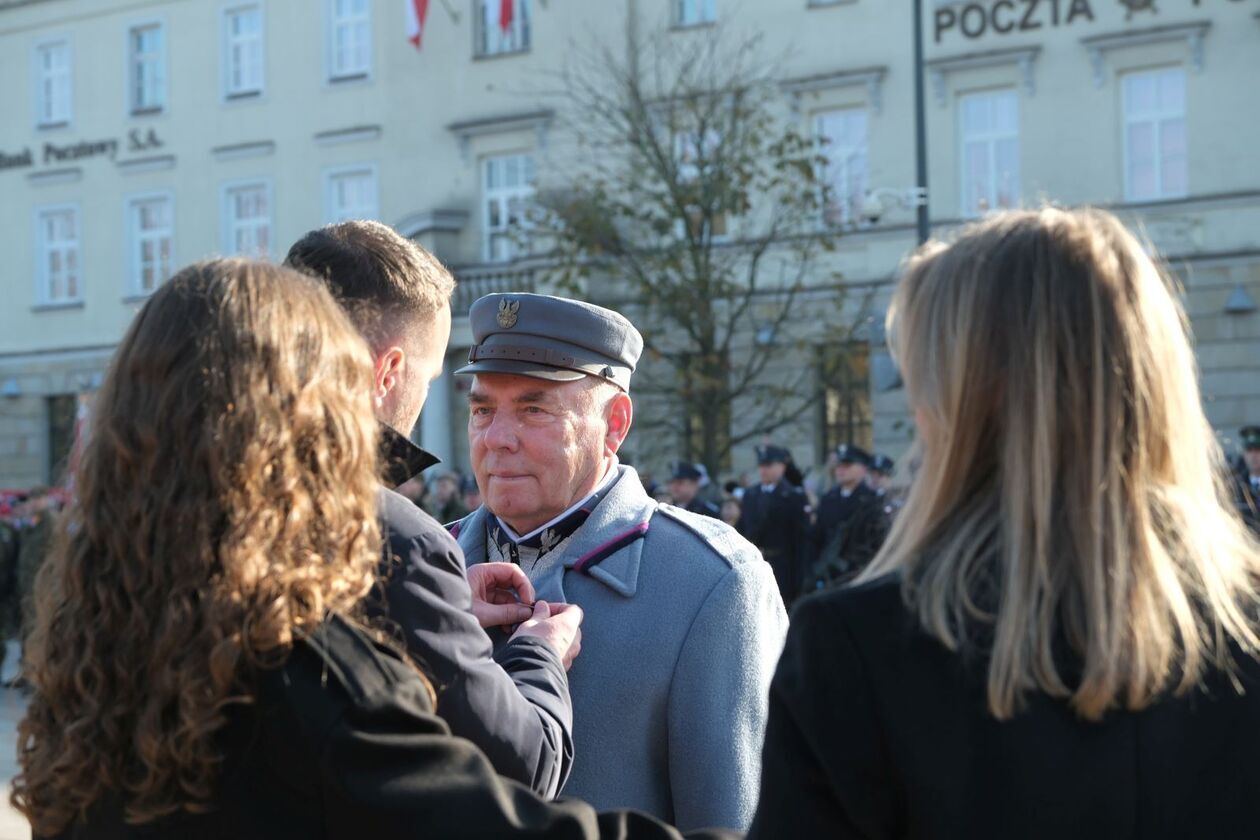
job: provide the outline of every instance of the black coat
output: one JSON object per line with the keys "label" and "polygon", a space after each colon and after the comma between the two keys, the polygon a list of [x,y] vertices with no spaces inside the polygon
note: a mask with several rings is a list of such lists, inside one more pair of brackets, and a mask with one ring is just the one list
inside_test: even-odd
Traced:
{"label": "black coat", "polygon": [[558,655],[548,644],[536,638],[516,639],[494,653],[491,640],[471,613],[471,598],[462,551],[446,529],[400,494],[382,489],[379,499],[379,514],[389,546],[383,576],[386,582],[384,614],[402,629],[408,650],[434,682],[438,695],[438,712],[456,735],[469,739],[483,751],[500,774],[528,785],[541,795],[554,798],[567,779],[573,762],[572,709],[566,673]]}
{"label": "black coat", "polygon": [[759,484],[746,489],[741,500],[741,514],[736,526],[739,533],[759,548],[765,560],[771,565],[784,603],[789,606],[799,593],[804,578],[809,529],[808,500],[801,489],[781,480],[770,493],[764,492]]}
{"label": "black coat", "polygon": [[445,723],[433,713],[429,694],[418,673],[396,653],[376,644],[342,619],[333,616],[296,646],[283,667],[257,674],[254,704],[232,706],[221,744],[226,758],[214,801],[208,813],[175,815],[139,827],[125,824],[117,799],[97,804],[86,823],[78,823],[62,835],[69,840],[110,840],[125,838],[172,838],[176,840],[282,840],[286,838],[620,838],[677,838],[677,832],[642,815],[626,812],[600,815],[582,802],[546,803],[523,786],[500,778],[471,742],[450,736]]}
{"label": "black coat", "polygon": [[1234,474],[1235,504],[1240,516],[1254,533],[1260,536],[1260,495],[1250,482],[1250,475],[1245,469]]}
{"label": "black coat", "polygon": [[714,518],[720,518],[720,508],[697,494],[683,509],[693,513]]}
{"label": "black coat", "polygon": [[[811,556],[814,563],[822,563],[830,567],[830,577],[850,578],[866,566],[879,550],[888,532],[891,520],[885,500],[869,486],[861,484],[846,497],[839,486],[834,487],[820,499],[812,535]],[[816,577],[828,577],[820,574],[815,570]]]}
{"label": "black coat", "polygon": [[1205,690],[1159,703],[1140,713],[1111,713],[1100,723],[1081,722],[1062,701],[1031,695],[1026,710],[1009,722],[999,722],[986,712],[984,663],[966,662],[920,630],[904,606],[896,579],[887,577],[865,585],[826,592],[803,600],[794,612],[786,646],[772,686],[760,805],[749,838],[900,838],[978,840],[993,838],[1101,840],[1256,837],[1260,792],[1260,665],[1250,658],[1240,662],[1240,678],[1248,691],[1240,697],[1220,673],[1209,678]]}

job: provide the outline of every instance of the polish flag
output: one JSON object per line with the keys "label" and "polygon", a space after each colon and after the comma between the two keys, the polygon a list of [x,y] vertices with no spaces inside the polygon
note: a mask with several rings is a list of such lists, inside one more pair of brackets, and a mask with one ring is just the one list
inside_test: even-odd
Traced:
{"label": "polish flag", "polygon": [[405,0],[406,14],[406,26],[408,39],[418,50],[421,46],[421,42],[429,5],[429,0]]}
{"label": "polish flag", "polygon": [[514,5],[513,0],[500,0],[499,26],[504,33],[507,33],[511,28],[513,22],[514,12]]}

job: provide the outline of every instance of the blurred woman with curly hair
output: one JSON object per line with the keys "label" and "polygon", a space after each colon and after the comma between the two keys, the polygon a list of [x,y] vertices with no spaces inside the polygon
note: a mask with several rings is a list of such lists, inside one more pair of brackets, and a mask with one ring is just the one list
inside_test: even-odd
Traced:
{"label": "blurred woman with curly hair", "polygon": [[283,267],[220,259],[180,271],[144,305],[119,347],[96,403],[90,438],[76,477],[77,494],[35,587],[36,616],[25,660],[33,695],[18,734],[20,766],[11,801],[29,818],[37,837],[297,837],[350,835],[509,836],[676,836],[670,829],[627,813],[598,816],[582,803],[545,804],[522,787],[500,780],[472,744],[452,738],[433,710],[431,687],[411,663],[359,617],[363,598],[375,584],[381,544],[374,511],[379,467],[369,350],[323,286]]}

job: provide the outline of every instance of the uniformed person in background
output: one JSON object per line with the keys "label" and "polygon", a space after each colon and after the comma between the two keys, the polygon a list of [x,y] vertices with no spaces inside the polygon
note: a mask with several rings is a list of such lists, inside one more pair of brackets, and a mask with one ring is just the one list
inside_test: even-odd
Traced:
{"label": "uniformed person in background", "polygon": [[1260,426],[1246,426],[1239,431],[1243,452],[1241,468],[1236,475],[1236,505],[1245,522],[1254,533],[1260,536]]}
{"label": "uniformed person in background", "polygon": [[671,465],[671,476],[668,483],[669,494],[673,504],[693,513],[720,519],[720,509],[700,496],[700,483],[704,476],[698,465],[678,460]]}
{"label": "uniformed person in background", "polygon": [[814,563],[812,571],[814,585],[819,588],[849,579],[866,566],[878,551],[888,530],[889,516],[885,501],[868,482],[873,459],[863,448],[852,444],[844,444],[836,448],[835,486],[820,499],[812,540]]}
{"label": "uniformed person in background", "polygon": [[895,462],[887,455],[876,453],[871,458],[869,470],[868,483],[878,496],[882,498],[888,498],[895,469]]}
{"label": "uniformed person in background", "polygon": [[760,549],[764,558],[772,567],[784,603],[789,606],[801,592],[809,542],[809,509],[807,497],[798,482],[788,481],[788,475],[800,476],[787,449],[772,444],[756,448],[760,483],[747,488],[741,497],[741,512],[736,529]]}

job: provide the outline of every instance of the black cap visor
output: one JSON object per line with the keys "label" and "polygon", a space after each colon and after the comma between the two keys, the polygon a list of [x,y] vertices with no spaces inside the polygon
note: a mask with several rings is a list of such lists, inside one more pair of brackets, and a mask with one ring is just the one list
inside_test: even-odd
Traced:
{"label": "black cap visor", "polygon": [[504,359],[482,359],[466,365],[454,371],[454,375],[467,375],[495,373],[522,376],[551,381],[566,382],[579,380],[588,375],[584,372],[548,366],[532,362]]}

